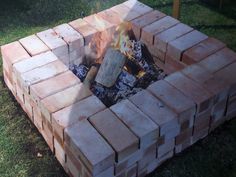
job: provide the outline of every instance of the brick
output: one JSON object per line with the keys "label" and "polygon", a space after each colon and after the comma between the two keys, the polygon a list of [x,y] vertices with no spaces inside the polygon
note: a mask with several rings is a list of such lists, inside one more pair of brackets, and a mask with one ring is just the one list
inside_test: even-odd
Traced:
{"label": "brick", "polygon": [[41,67],[39,67],[24,73],[21,76],[21,80],[22,86],[28,93],[29,89],[29,86],[35,84],[39,82],[55,76],[68,70],[68,68],[61,62],[57,60],[57,61],[52,62]]}
{"label": "brick", "polygon": [[50,29],[43,31],[39,33],[37,33],[37,35],[49,48],[55,55],[59,57],[59,56],[63,56],[68,55],[68,47],[65,41],[62,39],[60,37],[54,30]]}
{"label": "brick", "polygon": [[191,138],[193,132],[193,128],[188,128],[190,129],[185,130],[180,134],[176,137],[175,142],[176,145],[182,144],[183,143],[190,138]]}
{"label": "brick", "polygon": [[64,24],[57,26],[52,29],[58,34],[56,35],[59,35],[69,46],[69,52],[71,52],[78,49],[79,48],[83,47],[84,45],[84,40],[82,35],[71,27],[71,26],[67,24]]}
{"label": "brick", "polygon": [[[155,46],[149,45],[148,48],[148,50],[151,54],[154,59],[154,62],[156,62],[156,65],[162,68],[166,68],[165,67],[161,65],[164,65],[165,60],[165,56],[166,54],[160,50]],[[160,60],[159,62],[157,61]],[[161,62],[163,63],[160,63]]]}
{"label": "brick", "polygon": [[57,60],[59,59],[50,51],[47,52],[39,55],[37,55],[32,57],[19,62],[13,65],[13,70],[16,78],[14,79],[19,79],[23,73],[45,65]]}
{"label": "brick", "polygon": [[190,65],[194,63],[197,63],[205,58],[210,55],[213,54],[219,50],[225,47],[226,47],[226,45],[220,41],[214,38],[209,38],[201,42],[195,46],[189,49],[185,52],[183,54],[182,61],[187,64]]}
{"label": "brick", "polygon": [[82,162],[86,165],[89,171],[94,175],[96,175],[100,173],[113,165],[115,157],[114,151],[112,149],[102,137],[93,127],[87,120],[83,120],[65,129],[65,140],[67,144],[71,150],[76,156],[76,157],[80,157]]}
{"label": "brick", "polygon": [[175,148],[175,152],[176,154],[180,153],[186,149],[193,144],[191,143],[193,142],[191,142],[193,138],[194,137],[192,137],[187,139],[183,142],[181,143],[183,144],[176,145]]}
{"label": "brick", "polygon": [[184,69],[187,65],[185,64],[181,61],[175,59],[168,55],[166,55],[164,61],[165,59],[165,64],[167,68],[170,67],[168,68],[172,68],[175,70],[173,71],[178,71]]}
{"label": "brick", "polygon": [[37,55],[45,52],[49,50],[49,49],[36,35],[33,35],[29,36],[19,40],[19,41],[22,45],[27,51],[31,56]]}
{"label": "brick", "polygon": [[116,152],[116,161],[118,162],[122,160],[133,153],[138,150],[138,138],[120,121],[110,110],[106,109],[106,110],[100,112],[96,114],[89,118],[90,121],[93,125],[100,133],[109,143],[115,150]]}
{"label": "brick", "polygon": [[30,58],[30,56],[26,51],[21,45],[19,42],[14,42],[1,46],[1,53],[3,61],[3,67],[5,71],[3,72],[8,73],[8,78],[12,86],[13,84],[13,70],[12,65],[16,63],[25,59]]}
{"label": "brick", "polygon": [[138,168],[139,170],[143,169],[148,166],[148,164],[154,160],[156,158],[157,154],[157,146],[158,145],[154,144],[145,149],[144,153],[143,154],[143,158],[139,161],[138,162]]}
{"label": "brick", "polygon": [[94,28],[100,32],[103,32],[105,30],[109,30],[113,28],[114,30],[114,25],[105,20],[99,16],[95,14],[96,15],[91,15],[84,18],[82,19],[85,21],[89,24]]}
{"label": "brick", "polygon": [[90,173],[86,168],[83,168],[82,177],[114,177],[114,167],[112,167],[114,166],[110,167],[99,174],[95,176]]}
{"label": "brick", "polygon": [[174,150],[172,150],[168,152],[161,157],[158,158],[158,162],[160,165],[169,159],[173,157],[174,153]]}
{"label": "brick", "polygon": [[137,163],[135,163],[135,164],[131,166],[127,169],[126,176],[136,176],[137,174]]}
{"label": "brick", "polygon": [[215,73],[215,76],[219,78],[219,79],[227,82],[230,87],[229,94],[229,96],[235,95],[236,93],[236,76],[235,72],[236,72],[235,68],[236,66],[236,62],[235,62],[231,64]]}
{"label": "brick", "polygon": [[71,71],[67,71],[64,73],[62,73],[54,77],[50,78],[46,80],[30,86],[30,92],[31,96],[34,100],[38,102],[38,101],[47,97],[60,91],[65,89],[69,87],[77,84],[81,82]]}
{"label": "brick", "polygon": [[86,98],[60,110],[52,114],[52,125],[54,130],[54,134],[56,134],[61,141],[62,143],[64,140],[64,130],[65,128],[70,126],[81,120],[86,119],[96,113],[106,108],[103,104],[98,98],[94,96],[89,96],[91,97]]}
{"label": "brick", "polygon": [[134,105],[128,100],[124,100],[124,101],[118,103],[114,105],[110,108],[125,125],[139,138],[140,142],[140,148],[144,148],[154,143],[155,142],[157,142],[157,138],[159,137],[159,127],[150,119]]}
{"label": "brick", "polygon": [[111,8],[111,10],[115,12],[115,14],[116,12],[119,17],[120,15],[120,18],[124,21],[130,21],[142,15],[139,14],[139,13],[133,10],[132,10],[125,5],[124,4],[120,4],[118,5],[117,5]]}
{"label": "brick", "polygon": [[64,148],[63,148],[57,140],[56,138],[52,139],[54,140],[54,143],[55,155],[57,159],[64,168],[66,161],[66,156]]}
{"label": "brick", "polygon": [[194,30],[178,38],[177,39],[170,42],[169,43],[167,49],[167,55],[168,55],[174,59],[179,60],[181,60],[182,54],[183,52],[197,44],[204,40],[208,38],[206,35],[198,31]]}
{"label": "brick", "polygon": [[[145,90],[140,92],[129,98],[130,101],[134,104],[143,112],[151,118],[160,128],[160,136],[166,135],[164,136],[168,139],[173,138],[180,132],[180,128],[178,123],[177,114],[176,114],[166,105],[161,101],[153,96],[147,91]],[[142,98],[148,98],[147,100]]]}
{"label": "brick", "polygon": [[115,25],[119,25],[121,24],[123,20],[116,14],[118,13],[116,13],[110,9],[105,9],[107,10],[102,11],[97,14],[98,16],[103,18],[104,20],[109,22],[111,24]]}
{"label": "brick", "polygon": [[40,133],[41,133],[41,132],[43,128],[43,119],[42,119],[40,110],[38,106],[34,105],[33,108],[34,121],[34,125],[36,126]]}
{"label": "brick", "polygon": [[172,74],[165,78],[165,80],[173,86],[175,87],[188,97],[194,101],[197,105],[197,113],[203,112],[205,110],[211,107],[213,103],[213,95],[196,82],[190,79],[184,75],[180,72],[175,72],[177,73]]}
{"label": "brick", "polygon": [[214,94],[214,105],[217,101],[218,102],[225,99],[228,95],[229,91],[229,87],[227,83],[227,82],[222,79],[220,79],[209,72],[209,71],[197,64],[195,64],[185,68],[185,69],[181,71],[184,74],[188,77],[199,83],[206,89],[210,92]]}
{"label": "brick", "polygon": [[195,104],[192,100],[187,97],[181,92],[173,86],[171,85],[167,82],[163,80],[161,80],[159,81],[154,83],[147,88],[147,89],[168,106],[178,115],[178,118],[180,122],[181,123],[187,120],[189,120],[190,123],[189,126],[193,125],[193,123],[195,112]]}
{"label": "brick", "polygon": [[41,110],[44,117],[50,122],[51,122],[51,114],[61,109],[71,105],[76,102],[85,98],[91,95],[92,94],[90,90],[85,86],[84,87],[83,83],[80,83],[66,89],[60,92],[54,94],[45,98],[46,99],[41,100],[40,105]]}
{"label": "brick", "polygon": [[236,94],[234,97],[233,95],[230,99],[229,97],[227,109],[226,116],[231,116],[232,117],[236,115]]}
{"label": "brick", "polygon": [[211,109],[207,110],[202,113],[195,118],[194,127],[193,134],[194,134],[198,132],[199,132],[204,129],[209,128],[210,121],[211,115]]}
{"label": "brick", "polygon": [[98,31],[94,28],[88,23],[82,19],[78,19],[76,20],[75,20],[69,23],[69,25],[70,25],[81,34],[82,34],[82,37],[83,35],[85,41],[85,45],[88,45],[93,37]]}
{"label": "brick", "polygon": [[209,129],[210,128],[205,128],[207,129],[204,129],[199,132],[195,134],[191,137],[191,144],[190,145],[195,143],[200,140],[204,138],[208,135]]}
{"label": "brick", "polygon": [[43,121],[43,129],[41,133],[44,139],[48,145],[52,152],[54,152],[54,149],[53,136],[51,128],[49,127],[49,123],[45,121]]}
{"label": "brick", "polygon": [[218,101],[217,103],[213,105],[212,112],[211,114],[212,120],[216,121],[224,117],[225,116],[225,112],[226,110],[228,97],[223,100]]}
{"label": "brick", "polygon": [[157,157],[160,158],[170,151],[172,151],[174,149],[175,145],[175,138],[171,138],[173,139],[170,139],[166,141],[165,142],[164,144],[157,147]]}
{"label": "brick", "polygon": [[179,21],[169,16],[168,16],[161,18],[162,19],[156,21],[151,24],[146,26],[142,29],[141,40],[147,44],[152,45],[154,41],[154,36],[177,24],[179,23]]}
{"label": "brick", "polygon": [[167,47],[168,43],[188,33],[192,31],[194,29],[182,23],[180,23],[166,30],[155,36],[154,40],[154,44],[157,48],[163,52],[165,52],[167,51]]}
{"label": "brick", "polygon": [[200,62],[197,64],[199,64],[207,69],[209,72],[214,73],[228,65],[236,61],[236,53],[231,50],[227,48],[225,48],[209,56]]}
{"label": "brick", "polygon": [[125,1],[123,4],[132,10],[137,12],[138,13],[142,15],[149,12],[153,10],[152,8],[136,0],[127,0],[129,1]]}
{"label": "brick", "polygon": [[152,11],[146,14],[131,21],[132,29],[134,33],[137,40],[139,40],[141,36],[141,29],[146,26],[162,18],[166,15],[161,12],[160,12],[156,10]]}

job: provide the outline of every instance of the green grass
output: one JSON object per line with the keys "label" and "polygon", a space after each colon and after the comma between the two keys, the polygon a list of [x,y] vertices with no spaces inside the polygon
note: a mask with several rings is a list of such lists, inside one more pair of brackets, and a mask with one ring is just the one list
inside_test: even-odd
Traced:
{"label": "green grass", "polygon": [[[22,110],[4,84],[2,70],[2,62],[0,58],[0,177],[31,176],[66,176],[62,168],[50,151],[43,139],[34,126],[27,118],[26,114]],[[80,1],[74,0],[0,0],[0,45],[2,45],[48,28],[89,14],[111,6],[123,0],[100,0]],[[236,177],[236,120],[233,120],[220,127],[206,138],[176,157],[167,162],[152,174],[149,176],[158,177]],[[218,9],[215,0],[213,3],[207,4],[197,0],[183,0],[181,15],[181,21],[205,33],[210,36],[216,37],[224,42],[231,48],[236,51],[236,2],[228,0],[221,10]],[[172,0],[141,0],[145,3],[168,14],[171,14],[172,6],[171,4]],[[41,153],[44,157],[38,158],[36,153]]]}

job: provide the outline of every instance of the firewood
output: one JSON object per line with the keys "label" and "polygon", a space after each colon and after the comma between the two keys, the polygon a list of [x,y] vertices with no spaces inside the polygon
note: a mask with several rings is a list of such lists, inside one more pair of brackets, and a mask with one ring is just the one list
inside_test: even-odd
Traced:
{"label": "firewood", "polygon": [[126,56],[124,55],[119,51],[112,48],[109,48],[106,53],[102,63],[100,67],[97,75],[95,79],[96,82],[104,86],[109,87],[113,86],[115,83],[125,64],[126,60]]}
{"label": "firewood", "polygon": [[85,83],[83,84],[89,88],[91,87],[91,84],[94,80],[98,71],[98,67],[96,66],[92,66],[88,72],[86,77],[83,83]]}

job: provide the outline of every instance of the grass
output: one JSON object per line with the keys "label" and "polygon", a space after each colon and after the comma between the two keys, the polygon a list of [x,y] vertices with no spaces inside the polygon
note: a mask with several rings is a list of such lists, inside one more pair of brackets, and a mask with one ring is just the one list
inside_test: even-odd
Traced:
{"label": "grass", "polygon": [[[22,110],[6,87],[3,81],[2,66],[2,62],[0,58],[0,177],[27,176],[36,176],[40,177],[57,176],[66,176],[62,168],[50,151],[43,139],[34,126],[27,118],[26,114]],[[92,0],[88,1],[82,0],[16,0],[0,0],[0,45],[2,45],[48,28],[89,14],[111,6],[123,0],[115,0],[111,1],[107,0]],[[236,119],[226,123],[211,134],[206,138],[176,157],[166,163],[149,176],[154,177],[236,177]],[[210,36],[216,37],[224,42],[231,48],[236,51],[236,2],[228,0],[220,11],[217,7],[215,0],[208,4],[198,0],[182,0],[181,21],[205,33]],[[143,0],[141,1],[155,8],[168,14],[171,14],[172,0]],[[37,157],[38,153],[42,154],[42,157]]]}

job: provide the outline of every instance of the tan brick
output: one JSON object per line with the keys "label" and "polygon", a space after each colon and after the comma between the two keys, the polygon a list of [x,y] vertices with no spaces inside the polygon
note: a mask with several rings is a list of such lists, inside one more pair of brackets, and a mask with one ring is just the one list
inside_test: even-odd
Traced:
{"label": "tan brick", "polygon": [[177,60],[166,54],[164,61],[165,59],[165,66],[171,68],[171,67],[174,68],[174,71],[178,71],[183,69],[188,65],[184,64],[182,61]]}
{"label": "tan brick", "polygon": [[55,137],[54,138],[54,143],[55,155],[57,159],[64,168],[66,161],[66,156],[65,151],[63,145],[62,147],[60,143],[59,143]]}
{"label": "tan brick", "polygon": [[69,46],[69,52],[71,52],[78,49],[79,48],[83,47],[84,45],[84,40],[82,35],[71,27],[71,26],[67,24],[64,24],[57,26],[52,29],[58,34],[56,35],[59,35]]}
{"label": "tan brick", "polygon": [[117,13],[111,10],[112,9],[107,9],[103,11],[102,11],[97,14],[98,16],[103,18],[104,20],[109,22],[110,24],[117,25],[121,24],[123,21],[117,14]]}
{"label": "tan brick", "polygon": [[92,94],[90,90],[81,83],[80,83],[66,89],[62,91],[49,96],[40,101],[40,107],[43,115],[50,123],[51,121],[51,114],[61,109],[71,105],[76,102],[85,98],[91,95]]}
{"label": "tan brick", "polygon": [[202,111],[206,110],[212,106],[213,102],[213,97],[214,95],[202,87],[202,85],[190,79],[184,75],[180,72],[175,72],[177,73],[172,74],[165,78],[165,80],[184,94],[191,99],[197,104],[197,113],[204,112]]}
{"label": "tan brick", "polygon": [[69,23],[69,25],[70,25],[81,34],[82,34],[82,37],[83,35],[85,41],[85,45],[88,45],[93,37],[98,31],[85,21],[82,19],[79,19],[75,20]]}
{"label": "tan brick", "polygon": [[192,31],[194,29],[182,23],[180,23],[170,28],[155,36],[154,40],[154,44],[157,48],[163,52],[165,52],[167,51],[167,47],[168,43]]}
{"label": "tan brick", "polygon": [[176,137],[175,144],[178,145],[183,143],[190,138],[191,138],[191,137],[193,133],[193,128],[190,128],[185,130]]}
{"label": "tan brick", "polygon": [[50,49],[35,35],[31,35],[31,36],[26,37],[19,40],[19,41],[22,45],[27,51],[31,56],[37,55],[47,51]]}
{"label": "tan brick", "polygon": [[[153,96],[147,91],[145,90],[140,92],[129,98],[130,101],[134,104],[143,112],[151,118],[160,128],[160,136],[164,136],[168,139],[173,138],[180,132],[180,127],[178,122],[177,115],[166,105],[161,101]],[[149,98],[147,99],[142,99],[144,98]]]}
{"label": "tan brick", "polygon": [[75,124],[75,123],[84,119],[86,119],[96,113],[106,108],[98,98],[94,96],[89,96],[91,97],[86,98],[71,105],[52,114],[52,124],[54,132],[62,142],[64,141],[64,129],[69,126]]}
{"label": "tan brick", "polygon": [[54,148],[53,137],[52,130],[49,123],[45,120],[43,122],[43,131],[42,129],[41,133],[44,139],[48,145],[52,152],[54,152]]}
{"label": "tan brick", "polygon": [[195,104],[192,100],[187,97],[181,92],[173,86],[171,85],[167,82],[163,80],[161,80],[154,83],[148,87],[148,90],[152,93],[158,98],[162,101],[174,111],[178,116],[179,122],[182,123],[186,121],[187,120],[189,120],[189,127],[191,127],[193,125],[194,117],[196,111],[195,108]]}
{"label": "tan brick", "polygon": [[96,175],[100,173],[104,170],[112,166],[114,162],[115,158],[115,155],[113,150],[112,149],[102,137],[93,127],[87,120],[83,120],[65,129],[65,139],[67,144],[71,150],[76,156],[76,157],[80,157],[82,162],[86,165],[89,171],[94,175]]}
{"label": "tan brick", "polygon": [[208,38],[206,35],[198,31],[194,30],[178,38],[177,39],[170,42],[169,43],[167,49],[167,55],[168,55],[174,59],[179,60],[181,60],[181,56],[183,52],[197,44],[204,40]]}
{"label": "tan brick", "polygon": [[201,42],[197,45],[191,48],[185,52],[183,54],[183,59],[182,57],[183,62],[189,65],[195,63],[196,63],[200,61],[210,55],[215,53],[217,51],[225,47],[226,45],[220,41],[214,38],[209,38]]}
{"label": "tan brick", "polygon": [[35,84],[39,82],[55,76],[68,70],[68,69],[61,61],[57,60],[55,61],[40,67],[34,69],[29,71],[22,74],[20,80],[22,87],[27,93],[29,90],[29,86]]}
{"label": "tan brick", "polygon": [[81,82],[71,71],[66,71],[68,72],[62,73],[54,77],[50,78],[46,80],[30,86],[30,92],[31,96],[34,100],[38,102],[40,100],[49,96],[50,95],[54,94],[69,87],[77,84]]}
{"label": "tan brick", "polygon": [[139,40],[141,36],[141,29],[146,26],[162,18],[166,15],[161,12],[160,12],[156,10],[152,11],[146,14],[131,21],[132,29],[134,33],[137,40]]}
{"label": "tan brick", "polygon": [[146,44],[153,45],[154,40],[154,36],[177,24],[179,23],[179,21],[169,16],[166,16],[156,21],[151,24],[146,26],[142,29],[141,40],[142,41],[146,43]]}
{"label": "tan brick", "polygon": [[116,161],[118,162],[122,160],[133,153],[138,150],[138,139],[121,121],[116,117],[114,113],[113,113],[108,109],[105,110],[100,112],[96,114],[89,118],[90,121],[93,125],[100,133],[109,143],[115,150],[116,152]]}
{"label": "tan brick", "polygon": [[116,104],[111,107],[110,108],[125,125],[136,135],[139,139],[140,148],[144,148],[154,143],[155,142],[157,142],[157,138],[159,137],[159,126],[157,125],[142,112],[133,104],[128,100],[123,101]]}
{"label": "tan brick", "polygon": [[166,140],[164,144],[157,147],[157,157],[160,158],[170,151],[174,150],[175,144],[175,138],[171,138],[173,139]]}

